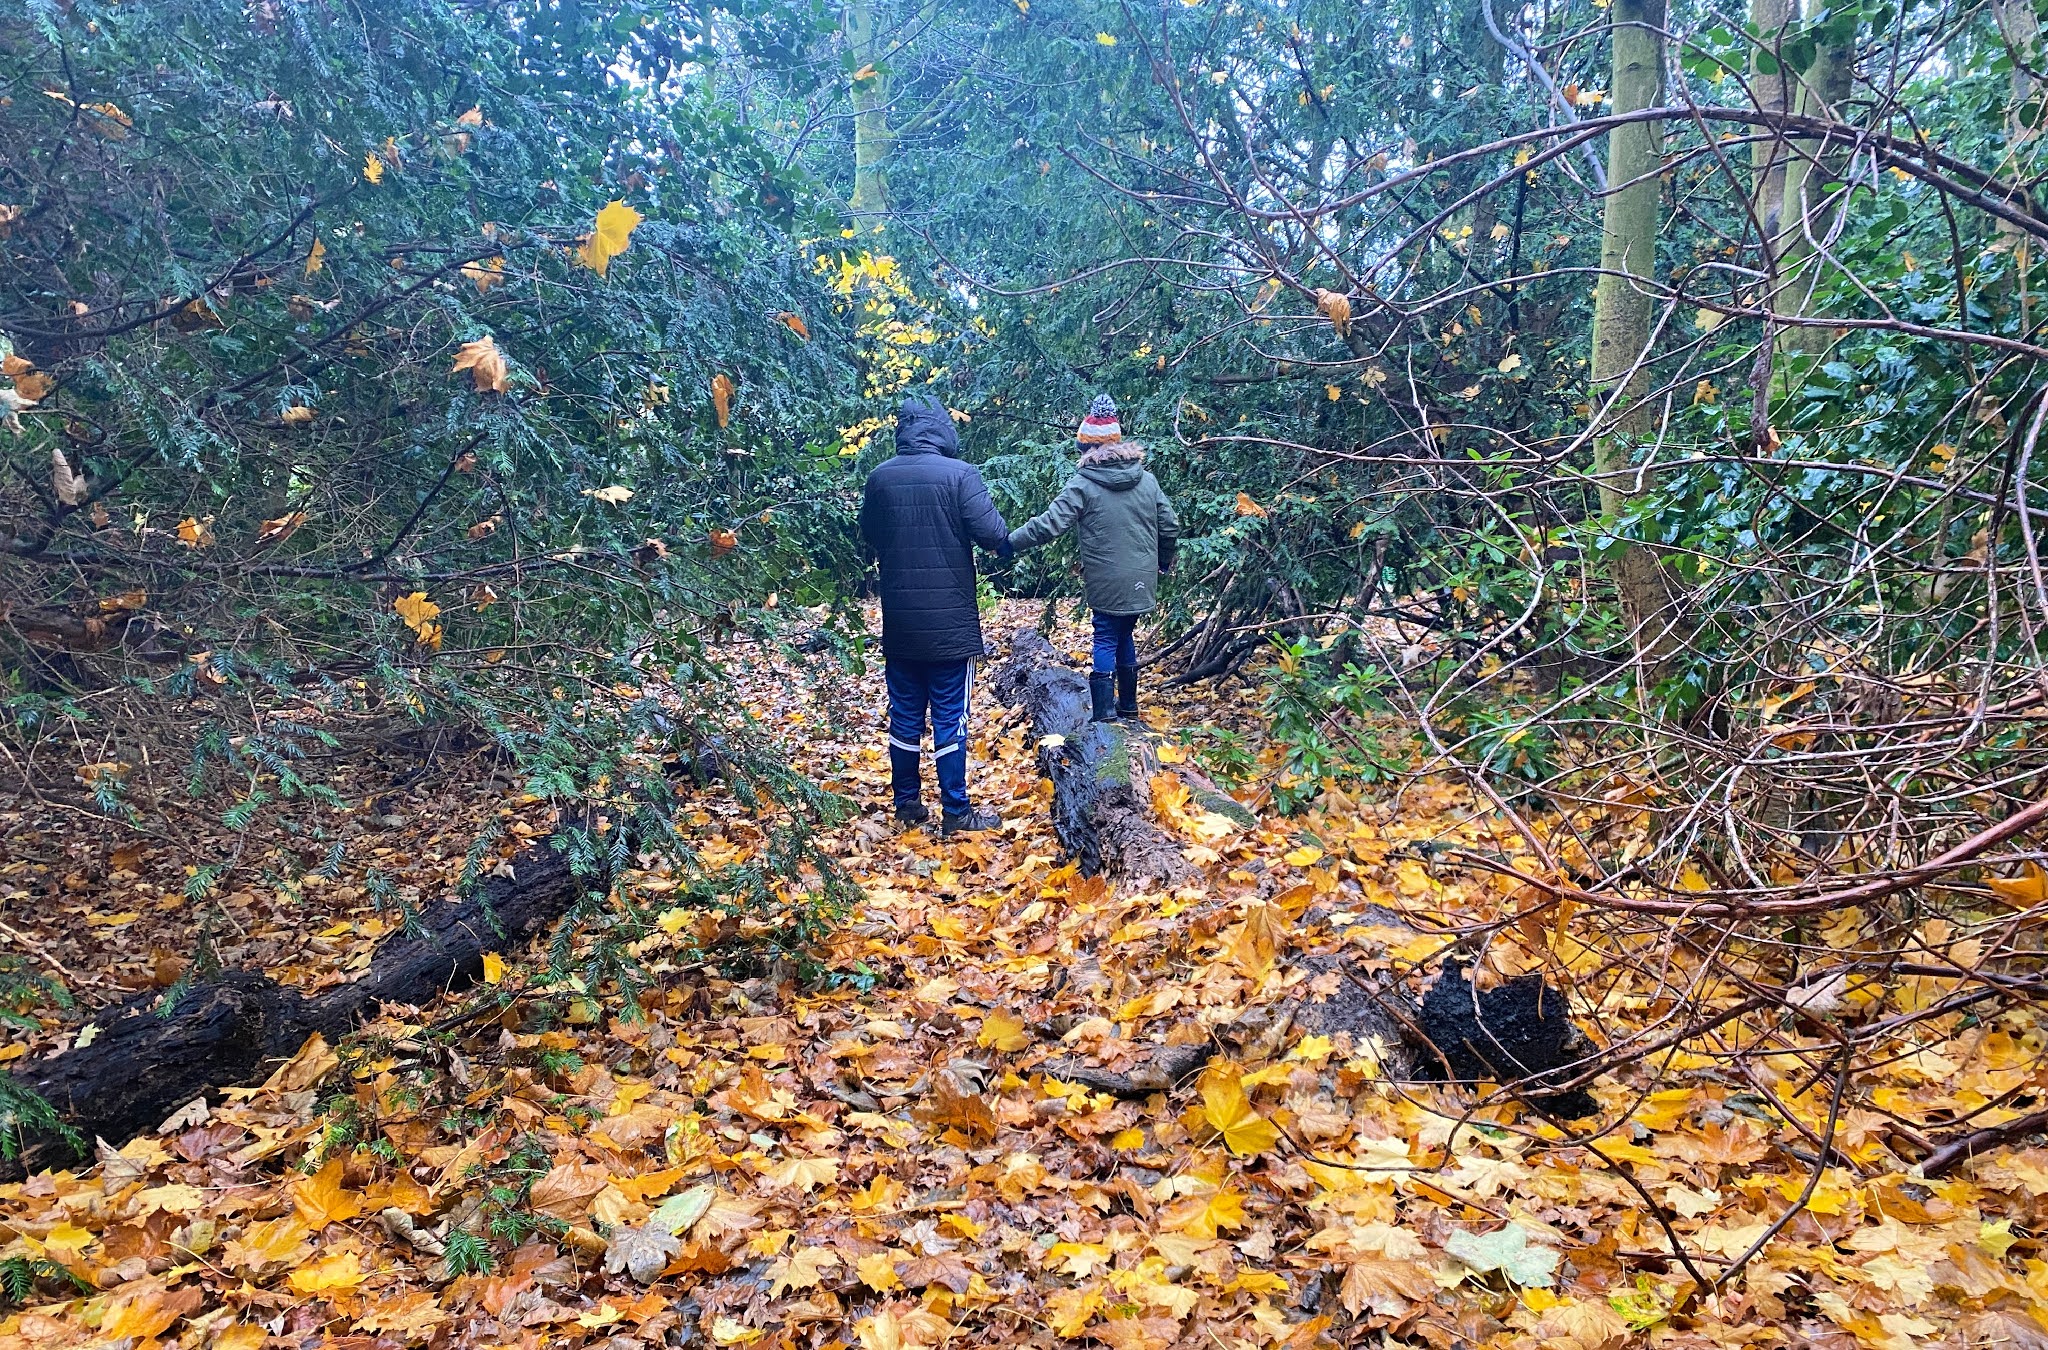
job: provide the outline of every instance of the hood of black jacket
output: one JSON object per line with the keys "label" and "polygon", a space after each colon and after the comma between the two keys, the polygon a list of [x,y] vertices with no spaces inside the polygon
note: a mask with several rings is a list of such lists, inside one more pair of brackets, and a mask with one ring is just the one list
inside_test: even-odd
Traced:
{"label": "hood of black jacket", "polygon": [[957,432],[951,416],[939,400],[929,395],[913,395],[905,400],[898,413],[895,435],[897,453],[906,455],[934,453],[950,458],[958,458],[959,450]]}

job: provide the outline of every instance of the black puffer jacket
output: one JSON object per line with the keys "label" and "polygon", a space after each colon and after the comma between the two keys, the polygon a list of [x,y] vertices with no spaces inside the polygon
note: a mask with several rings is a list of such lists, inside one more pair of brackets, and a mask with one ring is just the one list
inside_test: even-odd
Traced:
{"label": "black puffer jacket", "polygon": [[912,395],[898,411],[895,456],[875,468],[867,479],[861,516],[862,535],[879,561],[884,654],[901,660],[946,661],[979,657],[984,649],[978,618],[973,545],[1008,554],[1008,531],[976,468],[958,459],[958,438],[950,415],[934,397]]}

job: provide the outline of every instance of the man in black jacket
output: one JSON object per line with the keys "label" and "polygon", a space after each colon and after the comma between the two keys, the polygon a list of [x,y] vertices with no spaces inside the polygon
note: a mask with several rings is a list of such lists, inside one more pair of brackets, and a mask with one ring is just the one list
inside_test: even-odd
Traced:
{"label": "man in black jacket", "polygon": [[958,458],[958,437],[948,410],[931,395],[913,395],[900,407],[896,429],[896,455],[875,468],[867,479],[861,516],[862,535],[879,560],[884,652],[889,700],[892,785],[897,820],[907,825],[923,824],[931,815],[920,799],[920,755],[928,710],[933,733],[935,775],[940,788],[942,835],[997,828],[1002,822],[994,813],[973,811],[967,799],[966,724],[973,664],[984,651],[978,613],[973,545],[1009,556],[1008,530],[976,469]]}

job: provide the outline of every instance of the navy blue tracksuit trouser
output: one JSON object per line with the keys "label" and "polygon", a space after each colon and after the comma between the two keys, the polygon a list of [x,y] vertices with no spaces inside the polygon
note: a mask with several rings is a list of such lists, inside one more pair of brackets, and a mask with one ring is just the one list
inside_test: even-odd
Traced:
{"label": "navy blue tracksuit trouser", "polygon": [[885,674],[889,703],[889,739],[893,797],[898,809],[920,802],[920,762],[928,712],[931,725],[934,763],[942,812],[956,815],[968,812],[966,722],[972,683],[973,660],[925,661],[886,658]]}

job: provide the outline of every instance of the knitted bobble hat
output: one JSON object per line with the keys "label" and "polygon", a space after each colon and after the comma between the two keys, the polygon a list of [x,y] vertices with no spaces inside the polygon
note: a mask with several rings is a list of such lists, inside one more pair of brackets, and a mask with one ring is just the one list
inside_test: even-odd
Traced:
{"label": "knitted bobble hat", "polygon": [[1087,448],[1115,443],[1122,439],[1115,403],[1108,394],[1098,394],[1093,401],[1077,432],[1077,441],[1080,446]]}

